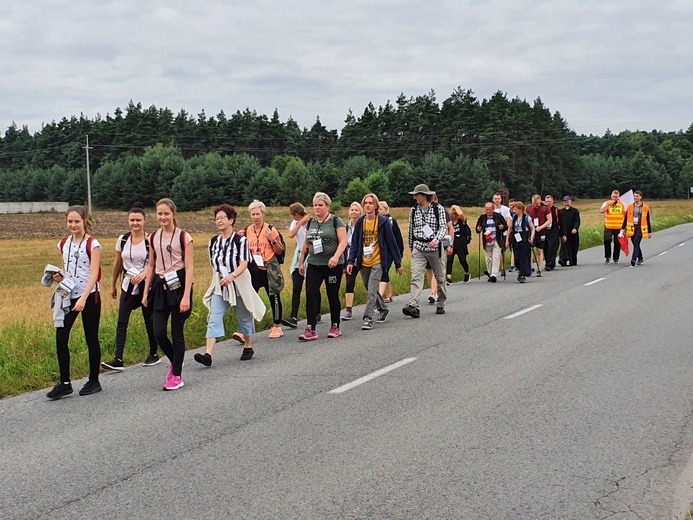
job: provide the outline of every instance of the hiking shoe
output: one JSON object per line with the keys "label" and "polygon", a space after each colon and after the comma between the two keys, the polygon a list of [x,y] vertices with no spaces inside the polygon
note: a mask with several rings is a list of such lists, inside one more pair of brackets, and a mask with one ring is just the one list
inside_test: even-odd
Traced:
{"label": "hiking shoe", "polygon": [[231,338],[236,341],[242,344],[246,343],[245,342],[245,338],[244,335],[238,332],[234,332],[234,333]]}
{"label": "hiking shoe", "polygon": [[361,329],[364,330],[371,330],[373,327],[373,320],[369,318],[365,318],[363,321],[363,323]]}
{"label": "hiking shoe", "polygon": [[279,338],[284,335],[283,334],[281,327],[274,325],[271,330],[270,334],[269,335],[269,339],[275,339]]}
{"label": "hiking shoe", "polygon": [[430,304],[434,304],[436,301],[436,297],[432,296],[434,295],[429,295],[428,298],[428,303]]}
{"label": "hiking shoe", "polygon": [[613,262],[614,264],[618,264],[619,262],[619,260],[614,260]]}
{"label": "hiking shoe", "polygon": [[630,260],[632,261],[630,262],[632,267],[635,267],[636,263],[634,260]]}
{"label": "hiking shoe", "polygon": [[563,260],[559,260],[558,263],[560,266],[564,267],[566,266],[566,262]]}
{"label": "hiking shoe", "polygon": [[644,263],[644,259],[639,259],[636,261],[636,265],[642,265]]}
{"label": "hiking shoe", "polygon": [[341,318],[341,320],[346,321],[352,320],[353,319],[353,315],[352,311],[346,310],[345,310]]}
{"label": "hiking shoe", "polygon": [[604,263],[607,264],[611,263],[610,262],[610,258],[606,258]]}
{"label": "hiking shoe", "polygon": [[446,284],[447,286],[451,286],[452,285],[452,281],[448,279],[447,281],[446,279]]}
{"label": "hiking shoe", "polygon": [[541,277],[542,275],[541,270],[537,270],[536,275],[537,277]]}
{"label": "hiking shoe", "polygon": [[510,272],[514,272],[516,271],[516,267],[514,266],[510,266],[509,271]]}
{"label": "hiking shoe", "polygon": [[282,319],[281,323],[286,326],[294,329],[297,328],[298,322],[297,323],[297,318],[293,317],[289,317],[289,318]]}
{"label": "hiking shoe", "polygon": [[436,310],[436,314],[440,315],[445,314],[445,308],[443,307],[437,307]]}
{"label": "hiking shoe", "polygon": [[377,323],[384,323],[386,320],[389,314],[389,309],[384,309],[379,312],[379,316],[376,320]]}
{"label": "hiking shoe", "polygon": [[318,336],[317,332],[308,327],[309,328],[306,328],[303,334],[299,335],[299,340],[302,341],[308,341],[317,340]]}
{"label": "hiking shoe", "polygon": [[155,355],[149,355],[146,359],[143,364],[143,366],[153,366],[157,365],[162,362],[158,355],[154,354]]}
{"label": "hiking shoe", "polygon": [[518,281],[521,283],[525,283],[526,281],[526,277],[524,276],[520,276],[522,277],[519,277]]}
{"label": "hiking shoe", "polygon": [[98,380],[95,381],[89,380],[82,388],[79,392],[79,396],[84,396],[94,394],[102,391],[102,388]]}
{"label": "hiking shoe", "polygon": [[489,280],[488,281],[492,283],[496,283],[497,279],[495,276],[490,276]]}
{"label": "hiking shoe", "polygon": [[194,360],[199,363],[207,367],[211,366],[212,364],[212,358],[210,354],[208,353],[202,354],[196,353],[194,356]]}
{"label": "hiking shoe", "polygon": [[470,283],[471,278],[471,274],[470,273],[466,273],[464,276],[463,284],[464,283]]}
{"label": "hiking shoe", "polygon": [[333,324],[331,327],[329,332],[327,336],[329,338],[337,338],[341,336],[342,334],[340,330],[336,324]]}
{"label": "hiking shoe", "polygon": [[183,387],[184,383],[181,376],[170,375],[171,377],[167,379],[167,381],[163,388],[163,390],[167,391],[171,391],[176,390]]}
{"label": "hiking shoe", "polygon": [[56,400],[73,393],[73,388],[70,382],[65,384],[61,382],[56,385],[53,389],[46,394],[47,398],[52,400]]}
{"label": "hiking shoe", "polygon": [[321,314],[318,314],[316,318],[316,324],[321,324],[322,322]]}
{"label": "hiking shoe", "polygon": [[242,354],[240,358],[241,361],[249,360],[253,357],[254,353],[254,352],[253,348],[244,348]]}
{"label": "hiking shoe", "polygon": [[124,369],[123,361],[116,358],[114,358],[114,359],[108,362],[102,362],[100,366],[108,370],[117,371],[123,371]]}
{"label": "hiking shoe", "polygon": [[417,308],[410,305],[408,305],[402,309],[403,314],[404,314],[413,318],[419,318],[420,316],[420,310]]}

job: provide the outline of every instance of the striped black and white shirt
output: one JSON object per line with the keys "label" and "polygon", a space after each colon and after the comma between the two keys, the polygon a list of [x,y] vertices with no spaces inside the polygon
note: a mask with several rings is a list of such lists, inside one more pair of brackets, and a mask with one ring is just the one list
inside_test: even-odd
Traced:
{"label": "striped black and white shirt", "polygon": [[[426,252],[438,250],[429,247],[429,243],[435,239],[438,243],[438,248],[447,231],[447,224],[445,210],[440,204],[431,203],[427,208],[418,205],[411,209],[409,217],[409,231],[408,236],[410,249],[415,249]],[[424,231],[424,226],[427,224],[433,232],[433,235],[427,235]]]}
{"label": "striped black and white shirt", "polygon": [[210,263],[216,272],[223,274],[222,266],[228,270],[227,274],[234,271],[242,261],[251,262],[251,257],[250,252],[246,238],[235,233],[233,233],[227,240],[220,235],[213,237],[209,244],[209,253]]}

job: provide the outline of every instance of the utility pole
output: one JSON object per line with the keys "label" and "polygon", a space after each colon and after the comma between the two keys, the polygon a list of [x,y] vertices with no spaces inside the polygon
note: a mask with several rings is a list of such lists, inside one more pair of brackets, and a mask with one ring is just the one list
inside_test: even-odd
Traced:
{"label": "utility pole", "polygon": [[86,146],[82,147],[86,150],[86,159],[87,181],[87,190],[88,202],[87,200],[88,208],[88,215],[91,219],[92,213],[91,187],[90,184],[90,171],[89,150],[93,148],[89,146],[89,139],[88,134],[85,134],[86,138]]}

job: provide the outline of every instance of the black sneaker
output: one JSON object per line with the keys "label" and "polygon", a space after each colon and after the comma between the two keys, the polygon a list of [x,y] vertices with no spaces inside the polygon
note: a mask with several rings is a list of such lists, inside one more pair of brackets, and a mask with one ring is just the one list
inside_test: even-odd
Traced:
{"label": "black sneaker", "polygon": [[63,384],[65,383],[59,383],[50,391],[46,395],[49,399],[56,400],[73,393],[73,388],[71,383]]}
{"label": "black sneaker", "polygon": [[469,283],[471,278],[471,274],[469,273],[468,273],[464,275],[464,278],[463,283]]}
{"label": "black sneaker", "polygon": [[380,310],[378,318],[376,320],[377,323],[384,323],[386,320],[389,314],[389,309],[385,309],[381,311]]}
{"label": "black sneaker", "polygon": [[632,267],[635,267],[636,263],[634,260],[630,260],[632,261],[630,262]]}
{"label": "black sneaker", "polygon": [[645,259],[639,259],[636,261],[636,265],[638,265],[638,266],[643,264],[644,260]]}
{"label": "black sneaker", "polygon": [[154,366],[162,362],[158,355],[154,354],[155,355],[149,355],[146,359],[143,364],[143,366]]}
{"label": "black sneaker", "polygon": [[297,318],[293,317],[289,317],[289,318],[282,319],[282,324],[288,327],[296,329],[298,325]]}
{"label": "black sneaker", "polygon": [[101,365],[104,368],[108,370],[117,371],[123,371],[124,369],[123,361],[116,358],[114,358],[114,359],[108,362],[102,362]]}
{"label": "black sneaker", "polygon": [[432,295],[429,295],[428,299],[428,303],[430,304],[434,304],[436,302],[436,298]]}
{"label": "black sneaker", "polygon": [[525,283],[526,282],[526,278],[525,276],[521,276],[518,281],[521,283]]}
{"label": "black sneaker", "polygon": [[321,314],[318,314],[316,318],[316,324],[321,324],[322,322]]}
{"label": "black sneaker", "polygon": [[79,392],[79,396],[85,396],[97,393],[102,391],[102,388],[98,380],[94,381],[89,380],[82,388]]}
{"label": "black sneaker", "polygon": [[212,364],[212,359],[211,355],[207,353],[203,354],[196,353],[194,356],[194,360],[199,363],[207,367],[211,366]]}
{"label": "black sneaker", "polygon": [[452,285],[452,281],[449,279],[447,279],[446,282],[446,286],[450,286]]}
{"label": "black sneaker", "polygon": [[364,330],[371,330],[373,327],[373,323],[372,319],[368,318],[363,319],[363,323],[361,329]]}
{"label": "black sneaker", "polygon": [[495,276],[490,276],[489,281],[492,283],[496,283],[497,279]]}
{"label": "black sneaker", "polygon": [[606,258],[604,263],[607,264],[611,263],[610,262],[610,258]]}
{"label": "black sneaker", "polygon": [[244,348],[240,360],[250,360],[253,356],[255,351],[251,348]]}
{"label": "black sneaker", "polygon": [[614,260],[613,262],[614,264],[618,264],[619,262],[619,260]]}
{"label": "black sneaker", "polygon": [[403,314],[404,314],[413,318],[419,318],[420,316],[420,310],[417,308],[410,305],[408,305],[402,309]]}
{"label": "black sneaker", "polygon": [[445,314],[445,308],[443,307],[437,307],[436,310],[436,314],[440,315]]}
{"label": "black sneaker", "polygon": [[563,260],[559,260],[558,263],[560,266],[564,267],[566,266],[566,262]]}

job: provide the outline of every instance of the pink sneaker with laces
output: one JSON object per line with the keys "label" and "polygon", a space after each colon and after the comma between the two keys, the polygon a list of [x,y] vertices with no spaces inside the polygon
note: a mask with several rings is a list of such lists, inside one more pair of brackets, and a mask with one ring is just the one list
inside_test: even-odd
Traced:
{"label": "pink sneaker with laces", "polygon": [[165,391],[169,391],[176,390],[184,386],[184,382],[180,376],[171,375],[171,377],[167,381],[163,388]]}
{"label": "pink sneaker with laces", "polygon": [[305,329],[304,333],[299,336],[299,340],[304,341],[308,341],[317,340],[318,336],[317,332],[308,327],[308,328]]}
{"label": "pink sneaker with laces", "polygon": [[342,335],[341,331],[336,325],[332,325],[332,326],[327,336],[329,338],[337,338],[341,336]]}

